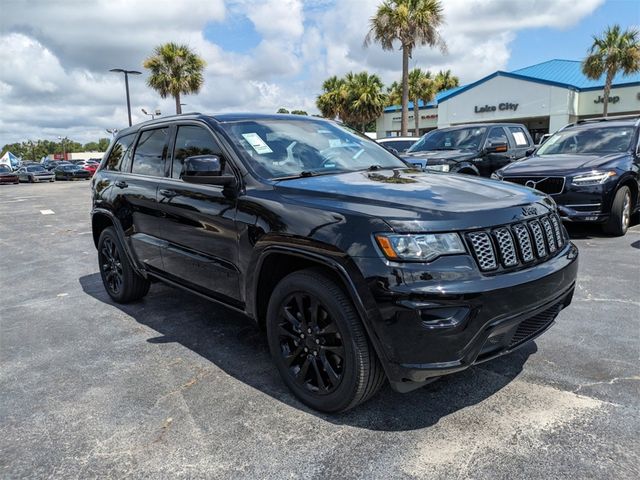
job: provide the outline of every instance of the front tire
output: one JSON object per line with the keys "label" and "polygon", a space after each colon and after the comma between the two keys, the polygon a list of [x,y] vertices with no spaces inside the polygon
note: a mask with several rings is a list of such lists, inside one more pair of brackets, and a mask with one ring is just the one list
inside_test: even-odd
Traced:
{"label": "front tire", "polygon": [[626,186],[622,186],[616,193],[613,202],[609,218],[607,222],[603,227],[604,232],[613,236],[621,236],[625,235],[630,225],[631,219],[631,212],[632,202],[630,189]]}
{"label": "front tire", "polygon": [[305,404],[317,410],[333,413],[345,411],[367,400],[377,392],[384,382],[386,377],[351,300],[335,282],[318,269],[307,269],[290,274],[277,285],[272,294],[269,304],[266,323],[269,347],[273,358],[285,384]]}
{"label": "front tire", "polygon": [[150,286],[150,282],[146,279],[135,272],[130,263],[113,227],[108,227],[103,230],[100,236],[98,244],[98,254],[100,273],[106,290],[110,297],[118,303],[128,303],[139,299],[143,297],[148,293]]}

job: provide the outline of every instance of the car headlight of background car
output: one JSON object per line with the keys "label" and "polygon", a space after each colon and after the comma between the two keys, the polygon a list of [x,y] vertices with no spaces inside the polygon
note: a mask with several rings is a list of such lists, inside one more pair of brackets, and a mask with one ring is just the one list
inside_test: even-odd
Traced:
{"label": "car headlight of background car", "polygon": [[581,186],[587,186],[603,184],[608,180],[616,175],[616,171],[592,171],[587,173],[578,175],[573,177],[572,182],[574,185]]}
{"label": "car headlight of background car", "polygon": [[391,260],[410,261],[431,261],[442,255],[459,254],[465,253],[466,251],[461,239],[457,233],[438,233],[434,234],[379,234],[375,236],[377,243],[387,258]]}
{"label": "car headlight of background car", "polygon": [[450,165],[448,164],[442,164],[430,165],[427,163],[428,164],[424,167],[426,171],[427,170],[443,172],[449,172],[450,170]]}

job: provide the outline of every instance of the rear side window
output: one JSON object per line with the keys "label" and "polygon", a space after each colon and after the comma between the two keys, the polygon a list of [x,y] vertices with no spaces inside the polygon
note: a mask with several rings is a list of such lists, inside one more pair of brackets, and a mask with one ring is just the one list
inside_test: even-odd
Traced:
{"label": "rear side window", "polygon": [[530,145],[526,134],[521,127],[515,127],[507,127],[512,134],[515,141],[517,147],[522,147]]}
{"label": "rear side window", "polygon": [[180,177],[184,160],[188,157],[202,155],[217,155],[221,157],[223,171],[227,170],[225,161],[217,143],[209,131],[199,126],[186,125],[184,126],[179,126],[176,138],[171,176],[176,179]]}
{"label": "rear side window", "polygon": [[135,138],[135,134],[131,134],[119,138],[114,144],[110,152],[104,167],[106,170],[119,171],[123,170],[124,160],[129,152],[129,148]]}
{"label": "rear side window", "polygon": [[164,177],[164,160],[166,156],[168,131],[168,128],[161,128],[142,132],[136,147],[132,165],[132,173],[160,177]]}

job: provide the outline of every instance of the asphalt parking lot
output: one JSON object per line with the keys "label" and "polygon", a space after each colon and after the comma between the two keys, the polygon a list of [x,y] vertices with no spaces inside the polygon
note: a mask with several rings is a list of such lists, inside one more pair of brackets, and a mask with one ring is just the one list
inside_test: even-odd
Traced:
{"label": "asphalt parking lot", "polygon": [[553,329],[516,353],[441,380],[409,394],[398,394],[386,387],[373,400],[345,414],[330,416],[309,410],[290,395],[270,361],[265,339],[250,320],[189,294],[156,283],[143,301],[125,306],[114,305],[102,287],[90,229],[89,182],[58,182],[51,184],[0,186],[0,477],[5,478],[74,477],[253,478],[640,478],[640,381],[640,226],[635,226],[622,238],[605,238],[595,229],[570,229],[581,254],[579,282],[572,306],[561,313]]}

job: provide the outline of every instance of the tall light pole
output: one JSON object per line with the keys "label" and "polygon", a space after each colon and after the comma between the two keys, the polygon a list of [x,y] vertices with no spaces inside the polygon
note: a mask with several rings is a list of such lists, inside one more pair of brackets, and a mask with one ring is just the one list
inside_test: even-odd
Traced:
{"label": "tall light pole", "polygon": [[133,125],[132,124],[131,112],[129,91],[128,76],[129,74],[134,75],[140,75],[141,72],[133,70],[127,70],[119,68],[110,69],[111,72],[124,73],[125,80],[126,94],[127,106],[129,126]]}
{"label": "tall light pole", "polygon": [[146,115],[151,116],[152,119],[155,119],[155,117],[161,115],[161,111],[158,109],[157,109],[153,112],[146,112],[148,111],[144,108],[141,108],[142,113]]}
{"label": "tall light pole", "polygon": [[110,129],[106,129],[106,132],[112,135],[114,138],[118,131],[118,129],[114,128]]}

